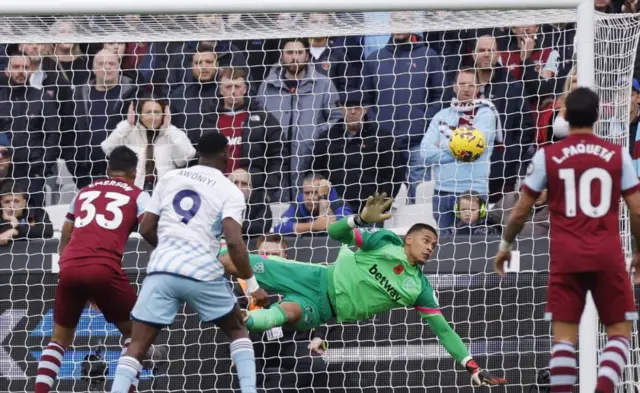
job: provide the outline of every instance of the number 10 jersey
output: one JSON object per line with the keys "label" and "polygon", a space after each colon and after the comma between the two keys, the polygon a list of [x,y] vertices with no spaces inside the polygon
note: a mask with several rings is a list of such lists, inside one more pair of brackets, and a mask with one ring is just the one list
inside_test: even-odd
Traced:
{"label": "number 10 jersey", "polygon": [[189,168],[175,170],[166,174],[156,186],[146,211],[159,216],[158,231],[158,245],[151,255],[147,270],[148,275],[161,273],[176,275],[199,281],[213,281],[222,277],[224,270],[217,257],[220,249],[219,238],[222,234],[222,221],[228,217],[242,225],[246,206],[243,193],[217,169],[200,165]]}
{"label": "number 10 jersey", "polygon": [[70,265],[78,266],[99,263],[111,265],[120,270],[122,256],[130,233],[135,230],[150,199],[149,194],[120,178],[111,178],[104,180],[99,180],[81,189],[70,204],[66,220],[74,224],[74,229],[69,243],[64,250],[59,263],[61,270]]}
{"label": "number 10 jersey", "polygon": [[620,197],[639,190],[638,176],[626,148],[608,142],[593,134],[571,134],[566,139],[546,147],[536,153],[528,169],[523,191],[537,197],[546,187],[550,218],[550,273],[567,273],[590,272],[625,268],[625,261],[621,243],[619,223],[620,207]]}

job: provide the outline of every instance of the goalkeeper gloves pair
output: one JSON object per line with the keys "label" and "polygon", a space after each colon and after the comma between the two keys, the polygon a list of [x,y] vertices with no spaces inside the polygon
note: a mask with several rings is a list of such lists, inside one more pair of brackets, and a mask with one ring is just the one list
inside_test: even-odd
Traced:
{"label": "goalkeeper gloves pair", "polygon": [[505,378],[500,378],[492,376],[489,371],[480,369],[477,363],[472,358],[466,362],[465,366],[467,370],[471,375],[471,381],[473,385],[480,386],[484,386],[504,384],[507,382]]}

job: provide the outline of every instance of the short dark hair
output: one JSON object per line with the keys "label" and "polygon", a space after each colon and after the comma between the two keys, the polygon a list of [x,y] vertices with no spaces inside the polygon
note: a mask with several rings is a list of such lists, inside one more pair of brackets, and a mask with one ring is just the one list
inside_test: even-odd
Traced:
{"label": "short dark hair", "polygon": [[211,43],[207,41],[201,41],[196,44],[196,49],[195,53],[204,53],[211,52],[217,55],[214,45]]}
{"label": "short dark hair", "polygon": [[570,93],[565,100],[565,117],[571,128],[586,128],[591,127],[597,122],[599,115],[599,98],[596,92],[586,87],[579,87]]}
{"label": "short dark hair", "polygon": [[109,170],[113,171],[122,172],[127,172],[131,171],[136,170],[138,163],[138,157],[134,151],[127,146],[121,145],[113,149],[109,155],[108,160],[108,166]]}
{"label": "short dark hair", "polygon": [[416,223],[410,227],[405,236],[409,235],[415,232],[418,232],[423,230],[427,230],[433,233],[436,237],[437,239],[438,235],[438,231],[432,226],[428,224],[424,223]]}
{"label": "short dark hair", "polygon": [[309,41],[307,38],[290,38],[286,39],[283,39],[281,42],[280,49],[283,50],[288,43],[295,43],[297,42],[302,44],[307,51],[308,51],[310,46]]}
{"label": "short dark hair", "polygon": [[169,105],[169,100],[165,96],[158,93],[154,91],[148,91],[142,90],[138,96],[135,104],[135,108],[137,115],[141,114],[143,104],[148,101],[152,101],[156,102],[161,105],[164,113],[165,108]]}
{"label": "short dark hair", "polygon": [[207,158],[211,158],[216,155],[226,150],[228,145],[228,140],[226,136],[214,131],[210,131],[203,134],[198,142],[197,149],[200,157]]}
{"label": "short dark hair", "polygon": [[284,249],[288,248],[287,242],[286,241],[283,237],[283,236],[279,234],[274,233],[272,234],[262,235],[258,237],[256,244],[257,247],[259,248],[263,243],[268,242],[276,243],[281,244]]}
{"label": "short dark hair", "polygon": [[9,180],[1,183],[0,190],[0,198],[6,195],[11,195],[20,194],[27,197],[27,193],[26,188],[21,183],[17,181],[13,181]]}

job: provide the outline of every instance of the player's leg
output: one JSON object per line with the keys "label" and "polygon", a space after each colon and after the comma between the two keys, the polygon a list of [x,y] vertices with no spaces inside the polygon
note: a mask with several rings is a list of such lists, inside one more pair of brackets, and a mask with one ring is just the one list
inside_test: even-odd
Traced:
{"label": "player's leg", "polygon": [[288,325],[295,325],[302,319],[303,313],[303,307],[298,303],[290,300],[286,300],[273,305],[266,309],[260,309],[248,311],[244,309],[243,316],[248,330],[262,332],[277,327]]}
{"label": "player's leg", "polygon": [[594,300],[600,319],[605,326],[608,340],[600,358],[596,393],[613,393],[622,375],[630,356],[630,341],[632,330],[632,321],[637,319],[638,315],[635,305],[631,281],[628,274],[624,268],[611,271],[599,272],[592,291]]}
{"label": "player's leg", "polygon": [[67,269],[61,274],[56,291],[54,309],[54,325],[51,340],[43,351],[37,367],[35,389],[35,393],[48,393],[53,385],[59,372],[66,348],[72,344],[76,326],[88,298],[83,290],[81,276],[72,269]]}
{"label": "player's leg", "polygon": [[232,360],[235,365],[240,387],[242,393],[256,393],[256,370],[254,350],[248,331],[244,324],[241,311],[237,304],[236,299],[228,282],[221,277],[219,280],[207,282],[189,283],[189,290],[185,292],[183,300],[192,308],[198,312],[202,321],[217,324],[230,339],[230,352]]}
{"label": "player's leg", "polygon": [[[93,286],[91,295],[96,306],[103,314],[106,321],[114,324],[122,334],[124,340],[121,355],[122,356],[126,353],[131,342],[132,326],[132,322],[130,316],[136,301],[136,294],[128,278],[121,270],[117,271],[105,265],[99,275],[102,279]],[[137,387],[139,380],[139,373],[129,389],[130,393],[134,392]]]}
{"label": "player's leg", "polygon": [[589,286],[589,275],[557,274],[550,274],[547,296],[547,311],[546,318],[552,321],[552,328],[553,342],[551,358],[549,367],[551,376],[551,393],[571,393],[577,380],[576,344],[578,337],[578,329],[581,316]]}
{"label": "player's leg", "polygon": [[135,382],[142,368],[141,362],[162,328],[173,323],[181,303],[179,293],[181,288],[177,287],[181,283],[179,278],[167,275],[153,275],[145,278],[140,294],[131,313],[133,320],[131,338],[126,354],[120,357],[116,371],[111,393],[126,393]]}
{"label": "player's leg", "polygon": [[253,270],[257,280],[264,289],[284,295],[283,301],[266,309],[251,310],[246,317],[247,328],[252,331],[265,331],[277,326],[290,325],[297,326],[302,321],[310,321],[320,319],[313,314],[319,312],[321,303],[328,303],[327,286],[327,270],[324,266],[307,263],[278,261],[260,258],[252,263]]}

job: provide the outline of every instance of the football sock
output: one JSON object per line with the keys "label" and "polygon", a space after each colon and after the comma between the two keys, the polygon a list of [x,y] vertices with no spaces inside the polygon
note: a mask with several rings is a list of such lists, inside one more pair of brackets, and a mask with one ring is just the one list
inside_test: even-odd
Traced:
{"label": "football sock", "polygon": [[605,393],[613,393],[618,382],[622,375],[629,356],[630,346],[629,340],[625,337],[621,336],[614,336],[609,338],[600,358],[600,362],[596,390]]}
{"label": "football sock", "polygon": [[115,376],[111,391],[113,393],[127,393],[132,387],[137,379],[142,368],[142,366],[138,360],[132,357],[124,355],[120,357],[115,373]]}
{"label": "football sock", "polygon": [[252,331],[266,331],[274,327],[281,326],[285,324],[287,320],[286,314],[277,304],[268,309],[259,309],[250,311],[246,324],[247,328]]}
{"label": "football sock", "polygon": [[239,380],[240,388],[242,393],[256,393],[256,370],[253,345],[250,339],[246,338],[243,338],[232,341],[230,344],[231,357],[236,369]]}
{"label": "football sock", "polygon": [[42,354],[38,364],[35,388],[35,393],[48,393],[53,385],[58,373],[59,373],[65,350],[62,346],[57,343],[52,341],[47,346]]}
{"label": "football sock", "polygon": [[[129,389],[129,393],[133,393],[136,391],[139,381],[140,374],[139,371],[134,381]],[[121,357],[126,355],[127,350],[131,341],[131,337],[124,340],[123,348],[121,353]]]}
{"label": "football sock", "polygon": [[550,362],[550,375],[551,393],[569,393],[573,392],[573,388],[577,380],[577,374],[575,348],[572,343],[564,341],[556,341],[552,348],[552,356]]}

